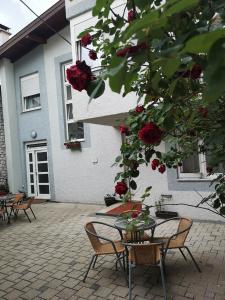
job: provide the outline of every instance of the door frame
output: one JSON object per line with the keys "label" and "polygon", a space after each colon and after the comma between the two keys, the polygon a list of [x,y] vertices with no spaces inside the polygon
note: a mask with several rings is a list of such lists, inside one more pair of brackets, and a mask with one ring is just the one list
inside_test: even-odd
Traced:
{"label": "door frame", "polygon": [[[26,165],[26,170],[27,186],[28,196],[33,196],[39,199],[51,199],[51,189],[50,185],[49,166],[49,157],[48,152],[47,141],[39,141],[37,142],[31,142],[25,143],[25,147]],[[47,153],[48,172],[49,182],[49,194],[45,194],[41,195],[38,194],[38,190],[37,167],[37,158],[36,160],[37,154],[36,156],[37,151],[46,151]],[[29,157],[29,153],[33,153],[33,157],[34,161],[33,160],[33,165],[34,171],[33,169],[34,177],[34,190],[35,194],[31,194],[30,191],[30,185],[32,184],[30,181]],[[33,147],[32,146],[32,145],[38,145]],[[31,148],[28,147],[31,146]]]}

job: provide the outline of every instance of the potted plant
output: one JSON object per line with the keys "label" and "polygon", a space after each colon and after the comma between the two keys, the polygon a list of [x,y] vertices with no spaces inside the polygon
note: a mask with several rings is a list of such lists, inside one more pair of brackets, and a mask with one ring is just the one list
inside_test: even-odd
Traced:
{"label": "potted plant", "polygon": [[81,150],[81,143],[78,141],[67,141],[69,142],[65,142],[64,145],[67,149],[76,150]]}
{"label": "potted plant", "polygon": [[165,210],[163,203],[166,200],[170,200],[172,199],[172,195],[161,195],[161,196],[160,200],[155,202],[155,206],[156,210],[155,213],[156,217],[163,219],[173,218],[174,217],[178,217],[178,213],[173,211],[169,211]]}

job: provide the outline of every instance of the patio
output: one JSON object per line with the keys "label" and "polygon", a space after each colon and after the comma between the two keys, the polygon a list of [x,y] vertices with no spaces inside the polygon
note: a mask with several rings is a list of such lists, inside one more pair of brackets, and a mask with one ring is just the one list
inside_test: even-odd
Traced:
{"label": "patio", "polygon": [[[0,247],[1,258],[0,263],[0,300],[43,299],[59,300],[66,299],[88,299],[92,300],[99,299],[127,299],[128,290],[121,272],[115,270],[114,257],[107,256],[99,259],[94,270],[91,270],[85,283],[82,282],[83,276],[91,258],[92,248],[83,228],[85,222],[95,219],[113,223],[114,219],[109,217],[95,216],[95,212],[101,208],[99,205],[90,205],[59,203],[41,203],[33,206],[37,219],[30,224],[23,213],[19,215],[18,219],[8,226],[1,222],[0,227],[1,242]],[[179,300],[186,299],[209,300],[207,299],[225,300],[225,272],[224,268],[225,262],[225,224],[195,222],[188,237],[187,243],[192,251],[202,270],[201,275],[190,262],[186,262],[178,251],[170,251],[167,259],[168,273],[166,279],[169,299]],[[133,294],[135,300],[150,299],[163,299],[159,270],[154,268],[136,268],[135,273]],[[162,227],[160,234],[164,235],[173,229]]]}

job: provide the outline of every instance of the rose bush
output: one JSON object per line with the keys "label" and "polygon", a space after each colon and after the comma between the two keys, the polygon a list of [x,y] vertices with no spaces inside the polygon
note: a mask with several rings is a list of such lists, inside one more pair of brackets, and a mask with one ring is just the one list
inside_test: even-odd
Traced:
{"label": "rose bush", "polygon": [[[97,20],[96,25],[89,28],[80,34],[82,46],[87,47],[91,42],[94,50],[97,54],[101,53],[101,71],[96,80],[91,81],[87,89],[86,83],[91,78],[89,70],[80,84],[76,71],[75,76],[71,76],[73,86],[78,90],[86,89],[91,100],[103,94],[104,90],[104,81],[108,80],[109,85],[113,92],[120,93],[124,96],[135,92],[137,96],[137,101],[142,101],[145,110],[135,109],[130,112],[126,121],[129,132],[121,147],[121,155],[116,158],[116,162],[122,169],[116,177],[116,181],[120,180],[128,183],[127,195],[138,187],[134,179],[139,176],[139,166],[144,164],[148,165],[152,159],[159,159],[159,164],[151,164],[152,168],[164,173],[166,168],[179,167],[184,159],[196,152],[205,155],[210,152],[210,166],[213,171],[221,163],[225,163],[225,94],[225,56],[224,52],[225,32],[225,2],[221,0],[127,0],[120,13],[115,12],[115,0],[105,1],[97,0],[93,10],[93,15]],[[216,190],[212,197],[206,198],[207,203],[221,214],[225,214],[225,185],[223,176],[218,178],[215,186]],[[163,153],[154,148],[163,140],[168,144],[168,151]],[[143,194],[143,199],[149,196],[149,187]],[[138,166],[136,170],[132,165],[135,160]]]}
{"label": "rose bush", "polygon": [[90,67],[86,65],[85,61],[77,61],[76,64],[67,69],[66,72],[68,82],[71,84],[74,89],[78,91],[87,90],[88,86],[91,81],[93,77]]}

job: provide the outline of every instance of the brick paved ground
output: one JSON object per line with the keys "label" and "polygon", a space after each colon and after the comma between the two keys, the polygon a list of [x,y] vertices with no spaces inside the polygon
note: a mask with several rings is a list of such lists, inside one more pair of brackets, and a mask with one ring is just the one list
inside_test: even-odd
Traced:
{"label": "brick paved ground", "polygon": [[[44,203],[33,206],[38,219],[30,224],[22,214],[17,221],[13,221],[11,226],[4,225],[0,220],[0,300],[7,300],[38,300],[45,299],[58,300],[69,299],[73,300],[78,299],[103,299],[119,300],[127,299],[128,289],[120,271],[115,271],[113,257],[109,256],[99,259],[94,270],[90,271],[86,283],[82,282],[83,274],[87,267],[92,253],[90,244],[83,229],[83,225],[86,221],[95,219],[94,213],[98,210],[100,206],[69,204]],[[167,281],[169,299],[180,300],[190,299],[205,300],[225,300],[225,224],[201,223],[195,222],[189,235],[187,243],[190,247],[203,272],[199,274],[190,262],[186,262],[178,252],[172,250],[167,257],[168,274]],[[135,300],[154,299],[163,299],[158,268],[139,268],[135,269],[133,296]],[[161,229],[161,234],[174,231],[172,226]],[[113,219],[97,217],[103,221],[113,222]]]}

